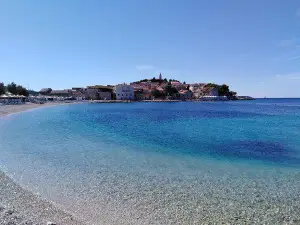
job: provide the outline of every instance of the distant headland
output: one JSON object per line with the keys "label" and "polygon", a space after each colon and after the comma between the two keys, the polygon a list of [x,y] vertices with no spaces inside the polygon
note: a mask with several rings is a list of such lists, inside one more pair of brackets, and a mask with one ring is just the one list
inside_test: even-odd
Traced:
{"label": "distant headland", "polygon": [[237,92],[230,90],[229,85],[225,84],[205,83],[188,83],[173,79],[162,78],[164,77],[160,73],[158,77],[136,81],[129,84],[124,83],[115,85],[93,85],[85,87],[73,87],[69,89],[58,90],[54,90],[50,87],[45,87],[38,91],[28,90],[22,86],[12,83],[5,86],[3,83],[0,83],[0,101],[7,101],[10,99],[18,99],[24,101],[26,97],[32,102],[36,101],[40,102],[44,101],[79,100],[89,100],[97,102],[107,102],[156,101],[160,102],[169,101],[217,101],[240,100],[253,100],[253,98],[248,96],[238,96]]}

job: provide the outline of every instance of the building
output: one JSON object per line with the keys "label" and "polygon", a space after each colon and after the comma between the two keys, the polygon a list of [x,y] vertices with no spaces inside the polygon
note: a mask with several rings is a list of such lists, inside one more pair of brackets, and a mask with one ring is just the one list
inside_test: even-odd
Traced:
{"label": "building", "polygon": [[156,90],[160,92],[164,92],[164,89],[162,87],[158,86],[157,88],[156,86]]}
{"label": "building", "polygon": [[51,96],[62,97],[68,98],[66,97],[72,97],[72,91],[68,89],[63,89],[65,90],[53,90],[47,95]]}
{"label": "building", "polygon": [[134,94],[135,100],[139,101],[144,100],[151,100],[152,98],[151,90],[148,88],[139,88],[141,89],[135,88],[134,90]]}
{"label": "building", "polygon": [[229,100],[227,96],[203,96],[202,95],[201,100],[206,101],[227,101]]}
{"label": "building", "polygon": [[205,96],[204,89],[204,88],[206,84],[204,83],[197,83],[193,84],[190,84],[189,89],[189,90],[193,92],[193,98],[198,99],[202,97],[204,94]]}
{"label": "building", "polygon": [[72,97],[73,95],[74,99],[79,100],[83,100],[88,99],[88,97],[86,93],[87,88],[86,90],[86,88],[81,88],[77,87],[79,88],[72,88]]}
{"label": "building", "polygon": [[50,88],[44,88],[40,90],[39,93],[44,96],[48,96],[63,97],[72,97],[72,90],[68,89],[60,90],[53,90]]}
{"label": "building", "polygon": [[134,96],[135,100],[139,101],[144,100],[145,100],[145,95],[143,91],[143,89],[134,89]]}
{"label": "building", "polygon": [[131,85],[123,84],[119,84],[115,86],[114,90],[116,95],[116,99],[119,100],[134,100],[134,89]]}
{"label": "building", "polygon": [[158,82],[151,82],[150,86],[152,90],[155,90],[158,86],[159,88],[160,83]]}
{"label": "building", "polygon": [[113,87],[114,86],[93,85],[95,86],[88,86],[86,90],[85,89],[85,94],[87,99],[98,100],[110,100],[112,99],[113,91]]}
{"label": "building", "polygon": [[84,89],[83,87],[74,87],[70,90],[75,91],[80,91]]}
{"label": "building", "polygon": [[193,93],[192,91],[188,90],[180,90],[179,93],[179,98],[182,100],[192,99]]}
{"label": "building", "polygon": [[173,87],[181,86],[182,85],[181,82],[177,81],[171,81],[172,88]]}
{"label": "building", "polygon": [[203,90],[203,95],[206,96],[219,96],[218,88],[216,87],[204,87]]}
{"label": "building", "polygon": [[179,91],[183,89],[186,89],[187,87],[187,85],[185,84],[180,83],[182,82],[176,81],[171,81],[171,86],[175,88]]}
{"label": "building", "polygon": [[194,92],[200,89],[203,89],[206,84],[207,83],[193,83],[195,84],[191,84],[189,85],[189,89],[193,92]]}

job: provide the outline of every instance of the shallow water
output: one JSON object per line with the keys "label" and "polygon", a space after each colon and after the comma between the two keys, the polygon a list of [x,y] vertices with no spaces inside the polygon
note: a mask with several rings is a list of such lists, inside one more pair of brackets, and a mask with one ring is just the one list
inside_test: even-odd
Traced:
{"label": "shallow water", "polygon": [[211,222],[252,223],[268,223],[273,224],[286,222],[299,223],[300,202],[300,99],[274,99],[268,100],[205,103],[200,102],[108,104],[90,104],[70,105],[47,108],[5,117],[0,120],[0,167],[26,187],[53,201],[92,224],[195,224]]}

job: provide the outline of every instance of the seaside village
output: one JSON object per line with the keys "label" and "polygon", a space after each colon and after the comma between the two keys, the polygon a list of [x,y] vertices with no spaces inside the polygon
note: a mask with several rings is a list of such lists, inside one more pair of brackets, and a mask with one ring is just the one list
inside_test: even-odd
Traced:
{"label": "seaside village", "polygon": [[249,100],[253,98],[246,96],[237,96],[237,92],[230,91],[228,86],[224,84],[220,85],[209,83],[199,83],[189,84],[172,79],[163,78],[162,74],[159,74],[158,78],[146,79],[130,83],[131,84],[105,85],[96,85],[85,87],[74,87],[70,89],[58,90],[54,90],[49,87],[43,88],[38,92],[32,91],[26,91],[23,95],[11,93],[7,91],[0,95],[0,103],[5,104],[22,104],[26,102],[43,103],[50,101],[80,101],[89,100],[95,102],[119,102],[142,101],[216,101],[239,100]]}

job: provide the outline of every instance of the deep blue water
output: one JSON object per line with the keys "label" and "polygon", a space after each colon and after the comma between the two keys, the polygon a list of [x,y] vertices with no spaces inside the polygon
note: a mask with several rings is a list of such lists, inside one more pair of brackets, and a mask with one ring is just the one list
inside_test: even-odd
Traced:
{"label": "deep blue water", "polygon": [[[261,179],[266,175],[265,182],[271,182],[277,179],[281,179],[288,174],[298,173],[300,168],[300,99],[261,99],[254,101],[219,102],[205,103],[201,102],[107,104],[80,104],[45,108],[6,117],[0,119],[0,167],[25,186],[63,205],[72,212],[75,198],[78,209],[89,199],[99,198],[96,204],[103,208],[103,204],[113,204],[115,211],[124,202],[117,190],[122,189],[122,194],[131,195],[135,198],[146,191],[141,188],[142,184],[150,188],[160,186],[166,191],[174,185],[181,191],[187,183],[196,181],[205,177],[216,183],[226,176],[234,176],[239,185],[247,179]],[[110,201],[104,198],[108,195],[112,195]],[[128,208],[137,208],[126,202]],[[205,181],[201,180],[201,185],[209,185]],[[193,186],[196,194],[199,186]]]}

